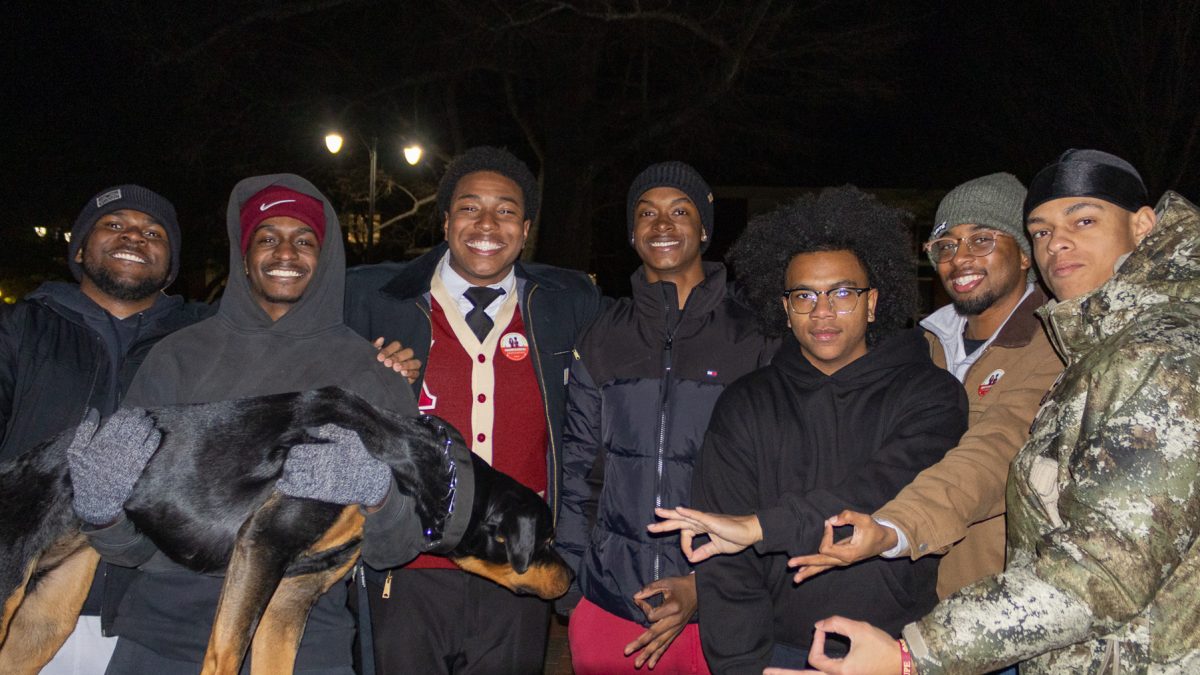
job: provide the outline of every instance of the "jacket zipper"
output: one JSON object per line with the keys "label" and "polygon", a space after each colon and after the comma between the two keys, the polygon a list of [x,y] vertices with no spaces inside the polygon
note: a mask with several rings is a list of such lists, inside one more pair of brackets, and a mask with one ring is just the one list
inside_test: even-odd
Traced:
{"label": "jacket zipper", "polygon": [[[655,508],[662,508],[662,486],[665,463],[665,450],[668,419],[667,406],[670,399],[673,377],[673,334],[682,321],[682,316],[677,317],[673,328],[671,324],[671,317],[675,307],[668,302],[665,307],[666,335],[663,345],[663,383],[659,402],[658,417],[658,429],[655,458],[656,483],[655,488]],[[661,542],[656,540],[651,580],[656,581],[661,578]],[[677,303],[677,296],[673,300]],[[682,314],[682,309],[678,310]]]}
{"label": "jacket zipper", "polygon": [[[655,504],[656,508],[662,508],[662,484],[664,467],[665,444],[667,432],[667,408],[672,372],[672,355],[673,335],[668,334],[664,343],[664,378],[663,391],[659,405],[659,429],[656,452],[656,483]],[[658,581],[661,576],[661,552],[660,547],[656,545],[653,567],[653,580]]]}
{"label": "jacket zipper", "polygon": [[543,404],[543,410],[550,447],[549,452],[548,493],[547,497],[551,497],[550,504],[552,516],[552,526],[556,527],[557,523],[559,491],[558,480],[557,452],[551,420],[550,420],[544,375],[541,363],[533,324],[532,305],[531,301],[533,293],[538,287],[535,282],[529,282],[529,288],[525,295],[524,309],[529,321],[526,327],[529,336],[534,357],[533,362],[539,385]]}

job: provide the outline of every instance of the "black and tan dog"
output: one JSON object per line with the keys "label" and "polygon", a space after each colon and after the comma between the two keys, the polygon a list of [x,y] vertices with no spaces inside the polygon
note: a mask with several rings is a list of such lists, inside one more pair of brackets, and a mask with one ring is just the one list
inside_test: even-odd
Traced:
{"label": "black and tan dog", "polygon": [[[332,423],[357,432],[370,453],[390,466],[400,490],[414,497],[418,514],[433,547],[466,569],[515,591],[552,599],[567,591],[570,573],[551,547],[552,523],[548,507],[537,495],[469,453],[455,432],[433,418],[404,418],[385,415],[340,388],[147,411],[163,434],[161,444],[145,469],[124,509],[129,519],[175,562],[201,573],[226,573],[202,672],[236,674],[253,639],[252,670],[255,674],[292,673],[295,653],[314,600],[350,570],[358,557],[363,520],[359,509],[281,495],[273,490],[290,447],[313,439],[304,429]],[[69,431],[0,469],[0,591],[5,597],[0,629],[0,673],[36,673],[53,655],[74,626],[100,557],[87,543],[71,507],[72,495],[66,452],[74,433]]]}

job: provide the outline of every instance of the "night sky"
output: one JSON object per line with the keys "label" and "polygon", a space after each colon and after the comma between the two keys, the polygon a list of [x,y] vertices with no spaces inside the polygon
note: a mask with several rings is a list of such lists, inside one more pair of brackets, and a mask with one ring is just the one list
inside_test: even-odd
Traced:
{"label": "night sky", "polygon": [[[345,211],[365,212],[366,153],[354,137],[338,158],[325,153],[321,136],[333,126],[378,138],[384,179],[420,195],[429,193],[447,157],[472,144],[503,144],[544,173],[547,204],[536,258],[550,262],[628,274],[635,260],[623,246],[623,194],[632,176],[648,163],[668,158],[687,160],[718,186],[822,186],[852,182],[862,187],[942,190],[983,173],[1008,169],[1024,181],[1067,147],[1097,147],[1125,156],[1141,169],[1153,195],[1172,187],[1191,199],[1200,196],[1200,28],[1200,0],[1149,2],[936,3],[473,2],[407,3],[330,0],[271,2],[154,3],[101,1],[75,7],[28,7],[8,17],[5,63],[6,202],[4,272],[54,270],[49,248],[32,239],[32,226],[68,227],[87,197],[108,185],[136,181],[174,200],[184,225],[185,268],[179,291],[202,294],[207,260],[224,261],[223,220],[228,191],[240,177],[285,170],[309,176]],[[410,169],[397,154],[401,140],[421,140],[432,161]],[[395,189],[379,199],[383,218],[408,208],[407,197]],[[419,236],[366,253],[368,260],[392,256],[422,242]],[[432,214],[424,214],[421,227],[436,233]]]}

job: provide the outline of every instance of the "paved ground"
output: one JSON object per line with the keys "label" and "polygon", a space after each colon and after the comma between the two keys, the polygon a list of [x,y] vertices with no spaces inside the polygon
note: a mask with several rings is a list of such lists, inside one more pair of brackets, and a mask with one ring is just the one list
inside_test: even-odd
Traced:
{"label": "paved ground", "polygon": [[565,624],[560,622],[559,617],[555,616],[551,620],[551,625],[544,670],[544,675],[573,675],[569,651],[567,643],[567,629]]}

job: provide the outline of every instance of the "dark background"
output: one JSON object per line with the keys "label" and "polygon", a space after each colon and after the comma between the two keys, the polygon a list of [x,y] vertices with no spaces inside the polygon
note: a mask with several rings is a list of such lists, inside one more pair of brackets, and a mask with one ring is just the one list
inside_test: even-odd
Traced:
{"label": "dark background", "polygon": [[[625,242],[624,194],[632,177],[648,163],[674,158],[694,164],[717,190],[718,236],[707,257],[717,260],[750,214],[801,189],[850,183],[888,195],[916,211],[918,237],[945,189],[984,173],[1009,170],[1024,181],[1068,147],[1095,147],[1119,154],[1139,167],[1153,196],[1171,187],[1194,199],[1200,190],[1200,0],[1148,2],[776,2],[567,1],[421,2],[216,0],[207,4],[98,1],[75,7],[29,4],[8,14],[5,43],[3,252],[0,256],[0,293],[20,295],[42,279],[66,276],[61,237],[89,195],[113,184],[135,181],[173,200],[184,228],[184,268],[174,291],[201,299],[217,288],[227,260],[224,221],[228,191],[241,177],[274,171],[300,172],[326,191],[350,225],[367,213],[367,140],[378,138],[380,216],[386,222],[431,193],[447,159],[473,144],[505,145],[529,163],[543,183],[545,207],[526,253],[537,260],[593,271],[607,291],[620,293],[637,261]],[[440,239],[440,220],[428,205],[384,230],[376,246],[350,242],[351,262],[406,258]],[[415,168],[405,164],[398,149],[406,141],[422,142],[428,159]],[[322,136],[336,126],[348,137],[340,156],[326,152]]]}

